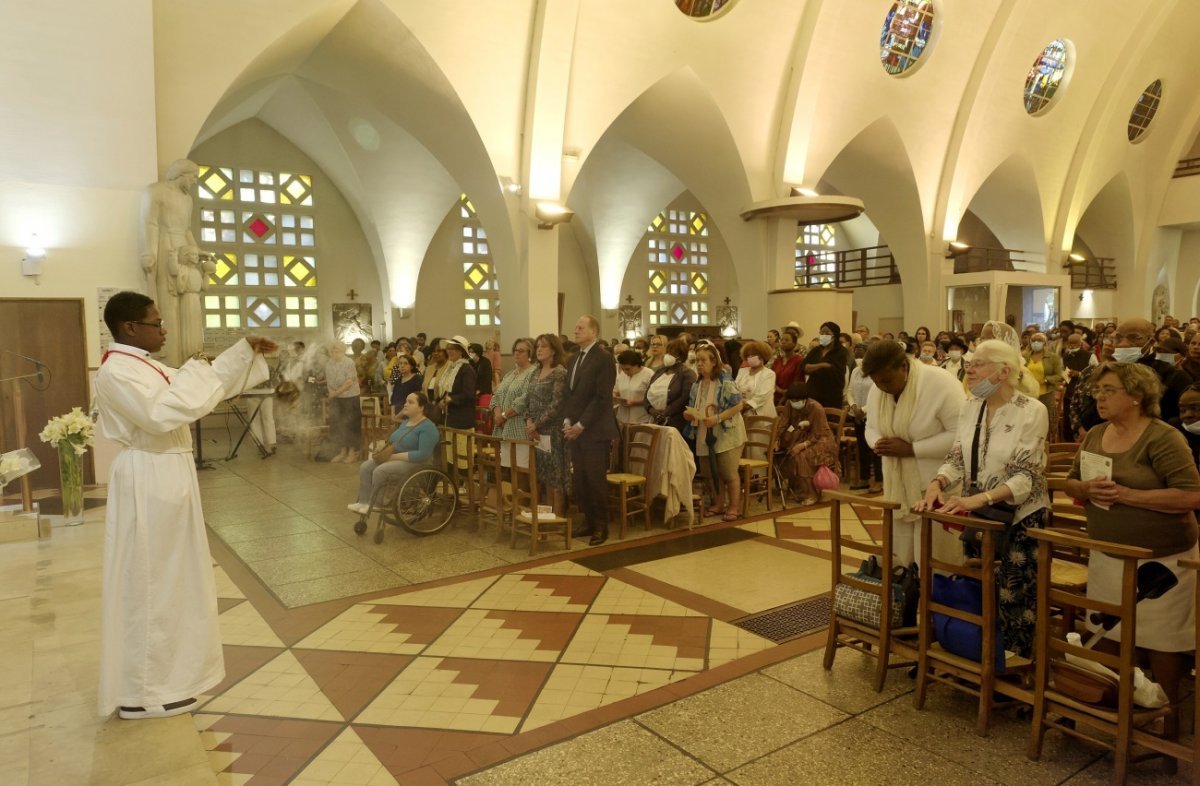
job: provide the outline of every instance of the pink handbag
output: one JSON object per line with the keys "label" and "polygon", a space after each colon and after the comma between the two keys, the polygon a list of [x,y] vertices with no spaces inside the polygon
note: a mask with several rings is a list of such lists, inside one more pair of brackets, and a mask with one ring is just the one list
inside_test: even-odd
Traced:
{"label": "pink handbag", "polygon": [[837,475],[826,465],[823,465],[818,468],[813,477],[812,482],[813,486],[819,490],[837,490],[840,485],[840,481]]}

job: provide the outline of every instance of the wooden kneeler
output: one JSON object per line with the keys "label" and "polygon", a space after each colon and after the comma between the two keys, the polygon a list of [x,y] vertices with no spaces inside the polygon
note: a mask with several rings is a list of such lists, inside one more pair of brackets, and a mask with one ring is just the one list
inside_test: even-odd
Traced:
{"label": "wooden kneeler", "polygon": [[[893,514],[901,505],[879,498],[867,498],[855,494],[827,490],[822,492],[822,501],[831,501],[830,520],[832,580],[830,592],[836,594],[837,585],[851,586],[879,596],[881,600],[880,628],[839,615],[832,602],[824,660],[824,669],[831,670],[838,647],[848,647],[877,658],[875,691],[882,692],[889,669],[912,667],[913,641],[917,633],[917,627],[892,627],[890,611],[896,589],[890,580],[885,580],[879,587],[843,573],[842,548],[878,556],[884,578],[891,578],[893,567]],[[842,534],[841,509],[842,502],[883,511],[882,544],[855,540]],[[909,659],[895,662],[891,660],[892,653]]]}

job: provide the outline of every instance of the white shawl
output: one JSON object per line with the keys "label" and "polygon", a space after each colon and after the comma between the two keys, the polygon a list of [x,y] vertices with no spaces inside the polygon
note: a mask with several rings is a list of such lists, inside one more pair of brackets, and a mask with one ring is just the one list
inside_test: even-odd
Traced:
{"label": "white shawl", "polygon": [[[914,442],[910,428],[915,412],[925,371],[924,365],[910,358],[908,362],[908,380],[898,400],[889,394],[879,395],[878,421],[875,425],[882,436],[898,438],[910,443]],[[914,521],[918,516],[909,512],[911,507],[924,497],[923,481],[916,457],[902,457],[882,456],[885,498],[901,505],[900,518]]]}

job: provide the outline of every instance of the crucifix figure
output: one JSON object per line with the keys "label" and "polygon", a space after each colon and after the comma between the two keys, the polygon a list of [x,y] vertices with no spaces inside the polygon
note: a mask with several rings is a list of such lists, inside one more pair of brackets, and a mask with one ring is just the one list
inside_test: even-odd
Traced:
{"label": "crucifix figure", "polygon": [[359,293],[358,293],[352,288],[347,294],[347,296],[352,302],[355,301]]}

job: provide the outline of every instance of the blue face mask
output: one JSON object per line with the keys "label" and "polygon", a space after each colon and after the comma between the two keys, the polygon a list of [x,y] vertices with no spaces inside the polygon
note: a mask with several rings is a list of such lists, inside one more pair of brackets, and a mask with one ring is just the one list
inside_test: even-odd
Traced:
{"label": "blue face mask", "polygon": [[970,389],[973,395],[982,399],[986,399],[992,396],[1002,387],[1000,382],[994,381],[989,378],[985,378],[972,385]]}

